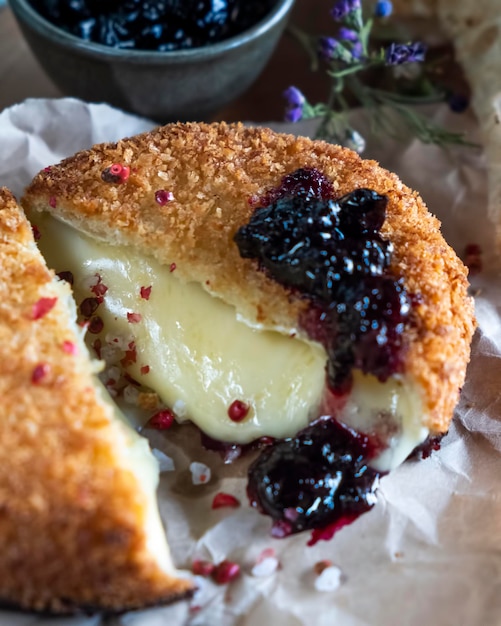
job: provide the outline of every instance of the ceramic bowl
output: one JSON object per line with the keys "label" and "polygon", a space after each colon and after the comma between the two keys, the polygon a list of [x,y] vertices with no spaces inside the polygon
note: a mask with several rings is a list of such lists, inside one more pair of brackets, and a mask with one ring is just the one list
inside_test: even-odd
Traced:
{"label": "ceramic bowl", "polygon": [[164,52],[118,49],[80,39],[66,32],[44,19],[32,6],[28,0],[9,0],[10,5],[26,39],[38,61],[49,76],[65,95],[73,96],[89,102],[105,102],[120,108],[160,122],[206,120],[215,112],[243,93],[258,77],[271,55],[286,25],[294,0],[277,0],[268,14],[254,26],[238,35],[220,42],[194,49]]}

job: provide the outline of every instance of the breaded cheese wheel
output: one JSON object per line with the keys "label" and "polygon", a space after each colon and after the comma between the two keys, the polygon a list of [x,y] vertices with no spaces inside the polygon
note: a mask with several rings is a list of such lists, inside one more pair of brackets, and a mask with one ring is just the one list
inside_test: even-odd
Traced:
{"label": "breaded cheese wheel", "polygon": [[[136,608],[180,598],[192,591],[192,581],[178,577],[171,563],[167,546],[148,533],[162,529],[154,511],[155,467],[151,463],[148,445],[123,423],[95,385],[94,367],[75,322],[75,313],[69,287],[48,270],[34,240],[31,228],[12,195],[0,187],[0,391],[2,399],[0,410],[0,533],[2,539],[0,562],[0,601],[30,610],[64,612],[85,608],[113,611]],[[145,488],[135,473],[131,458],[140,454],[152,475],[152,486]]]}
{"label": "breaded cheese wheel", "polygon": [[[418,383],[424,398],[424,425],[433,435],[447,431],[464,377],[474,328],[472,299],[468,295],[467,269],[441,236],[438,220],[430,214],[419,195],[404,185],[397,176],[339,146],[258,128],[224,124],[172,124],[116,143],[95,146],[39,173],[27,190],[23,202],[32,211],[47,211],[93,237],[118,245],[127,245],[168,265],[175,263],[177,276],[186,281],[196,281],[212,294],[235,306],[238,314],[251,323],[261,323],[271,327],[294,328],[308,303],[259,269],[257,261],[242,258],[233,238],[238,229],[249,222],[259,198],[279,185],[284,176],[301,168],[316,168],[332,181],[334,193],[338,197],[360,188],[368,188],[388,197],[386,219],[380,233],[394,245],[390,271],[402,278],[409,293],[416,294],[413,323],[406,331],[405,374]],[[110,183],[109,170],[114,164],[123,167],[122,178]]]}

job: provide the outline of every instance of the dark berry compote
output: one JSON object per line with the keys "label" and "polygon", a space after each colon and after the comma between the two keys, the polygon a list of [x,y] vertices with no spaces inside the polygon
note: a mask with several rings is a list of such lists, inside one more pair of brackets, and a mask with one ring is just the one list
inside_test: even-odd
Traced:
{"label": "dark berry compote", "polygon": [[283,440],[267,447],[250,468],[248,495],[252,504],[275,520],[272,535],[279,537],[304,530],[327,527],[334,523],[340,527],[371,508],[376,500],[375,495],[379,474],[368,466],[367,461],[375,452],[374,444],[370,438],[354,431],[329,418],[320,418],[293,438]]}
{"label": "dark berry compote", "polygon": [[117,48],[168,51],[199,47],[226,39],[246,30],[262,19],[274,4],[273,0],[129,0],[119,2],[112,0],[31,0],[32,5],[44,18],[81,39]]}
{"label": "dark berry compote", "polygon": [[[286,176],[278,188],[269,191],[260,199],[249,223],[236,232],[235,241],[242,257],[256,259],[261,270],[310,304],[300,323],[303,330],[310,338],[323,344],[328,355],[326,397],[342,399],[350,393],[354,369],[370,375],[382,382],[403,371],[405,345],[404,329],[409,321],[411,302],[401,279],[390,271],[392,244],[379,233],[386,217],[387,197],[365,188],[355,190],[340,198],[335,198],[332,184],[320,171],[304,168]],[[266,448],[250,468],[248,492],[252,505],[274,518],[274,536],[285,535],[307,529],[339,528],[374,505],[378,473],[367,465],[384,444],[343,426],[336,419],[336,410],[321,410],[322,417],[293,438],[282,440]],[[323,538],[333,533],[320,533],[316,537]],[[329,400],[326,405],[333,407],[337,403]]]}

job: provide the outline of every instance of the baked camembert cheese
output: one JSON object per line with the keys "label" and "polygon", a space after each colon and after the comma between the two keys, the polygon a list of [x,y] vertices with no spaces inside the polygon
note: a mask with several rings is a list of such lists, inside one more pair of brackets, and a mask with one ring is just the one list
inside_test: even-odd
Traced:
{"label": "baked camembert cheese", "polygon": [[[273,441],[250,470],[249,494],[254,505],[273,516],[282,534],[334,523],[337,518],[355,516],[356,506],[340,511],[343,480],[353,503],[364,493],[373,494],[376,473],[390,471],[426,440],[447,431],[464,378],[474,324],[472,299],[467,296],[466,269],[440,234],[438,221],[428,212],[420,197],[402,184],[396,176],[348,150],[322,142],[236,125],[176,124],[112,144],[98,145],[38,174],[22,201],[41,233],[40,246],[51,267],[70,274],[81,316],[88,321],[89,341],[111,367],[122,367],[139,383],[155,390],[180,421],[191,420],[205,433],[218,441],[246,444],[264,437]],[[334,469],[343,452],[336,443],[351,453],[351,461],[341,470]],[[316,496],[297,486],[315,482]],[[313,461],[304,450],[321,450]],[[363,475],[364,485],[351,485]]]}

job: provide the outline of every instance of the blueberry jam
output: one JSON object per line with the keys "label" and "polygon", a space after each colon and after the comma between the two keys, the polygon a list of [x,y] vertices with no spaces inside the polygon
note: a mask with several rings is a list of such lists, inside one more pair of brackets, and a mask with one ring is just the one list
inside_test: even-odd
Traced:
{"label": "blueberry jam", "polygon": [[404,330],[410,319],[412,301],[399,277],[394,275],[390,268],[393,246],[379,233],[386,217],[387,198],[370,189],[358,189],[340,198],[335,197],[332,183],[316,169],[300,169],[285,177],[277,188],[269,191],[253,204],[257,206],[248,224],[240,228],[234,237],[241,256],[257,260],[262,270],[293,293],[307,300],[309,305],[299,324],[310,338],[321,343],[327,350],[327,397],[334,399],[331,407],[321,411],[322,417],[293,438],[276,442],[266,448],[249,469],[248,495],[252,505],[274,519],[273,536],[280,537],[307,529],[314,529],[310,545],[320,539],[328,539],[341,527],[351,522],[374,505],[379,473],[368,465],[385,444],[341,425],[335,418],[352,385],[352,373],[355,368],[384,381],[403,370]]}
{"label": "blueberry jam", "polygon": [[312,168],[301,168],[284,177],[279,186],[268,191],[258,200],[257,204],[262,207],[268,206],[284,196],[293,196],[305,198],[330,199],[333,195],[333,187],[332,182],[316,169]]}
{"label": "blueberry jam", "polygon": [[274,4],[274,0],[129,0],[121,2],[114,0],[32,0],[32,4],[44,18],[79,38],[118,48],[166,51],[199,47],[231,37],[251,27],[263,18]]}
{"label": "blueberry jam", "polygon": [[[350,386],[352,368],[357,368],[383,381],[402,369],[403,331],[411,309],[410,300],[401,281],[389,272],[393,244],[384,239],[379,232],[385,218],[387,198],[369,189],[358,189],[336,200],[331,197],[332,185],[317,170],[299,170],[284,179],[277,191],[268,193],[264,199],[273,199],[270,203],[256,209],[250,221],[237,232],[235,239],[242,257],[258,259],[260,265],[272,278],[308,299],[312,305],[302,321],[307,334],[321,336],[328,355],[328,379],[332,389],[346,389]],[[312,327],[313,317],[322,325],[320,332]]]}
{"label": "blueberry jam", "polygon": [[252,504],[275,521],[275,535],[283,536],[308,529],[322,528],[347,519],[351,521],[374,505],[376,501],[375,491],[378,483],[379,474],[368,466],[367,460],[374,456],[376,449],[370,438],[347,428],[334,420],[321,418],[302,431],[297,437],[283,440],[265,448],[249,470],[248,496]]}

